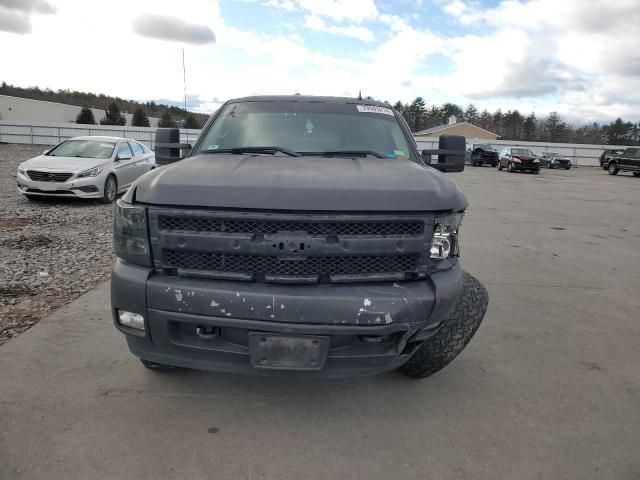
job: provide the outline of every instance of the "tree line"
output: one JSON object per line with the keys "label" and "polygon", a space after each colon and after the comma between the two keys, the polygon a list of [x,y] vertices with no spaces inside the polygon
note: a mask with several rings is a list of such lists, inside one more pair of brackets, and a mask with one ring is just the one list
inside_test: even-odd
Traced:
{"label": "tree line", "polygon": [[411,103],[396,102],[393,107],[401,113],[414,133],[426,129],[446,124],[450,116],[455,116],[458,121],[465,121],[499,135],[504,140],[535,141],[557,143],[598,144],[621,144],[636,145],[640,144],[640,123],[626,122],[619,118],[608,124],[600,124],[596,122],[581,125],[568,123],[555,111],[540,119],[533,112],[525,116],[516,109],[504,112],[500,109],[490,113],[487,109],[479,111],[473,103],[464,108],[452,103],[428,106],[422,97],[418,97]]}
{"label": "tree line", "polygon": [[[126,125],[126,117],[121,113],[119,105],[115,102],[111,102],[105,112],[105,116],[99,121],[100,125],[117,125],[122,126]],[[137,107],[132,114],[131,126],[146,127],[150,127],[150,121],[143,108]],[[96,122],[92,109],[84,106],[76,117],[76,124],[96,124]],[[177,123],[169,111],[165,110],[162,114],[158,122],[158,127],[176,127]],[[187,113],[181,126],[188,129],[198,129],[202,127],[192,113]]]}
{"label": "tree line", "polygon": [[175,126],[175,120],[184,120],[185,128],[201,128],[208,119],[208,115],[190,112],[180,107],[161,104],[157,104],[153,101],[139,102],[106,95],[62,89],[55,91],[47,88],[31,87],[24,88],[1,82],[0,87],[0,95],[4,95],[60,103],[85,107],[77,117],[83,121],[77,123],[97,124],[91,109],[92,108],[105,110],[105,116],[99,120],[102,125],[126,125],[126,117],[121,114],[122,110],[133,113],[132,126],[148,126],[148,117],[159,117],[164,126]]}

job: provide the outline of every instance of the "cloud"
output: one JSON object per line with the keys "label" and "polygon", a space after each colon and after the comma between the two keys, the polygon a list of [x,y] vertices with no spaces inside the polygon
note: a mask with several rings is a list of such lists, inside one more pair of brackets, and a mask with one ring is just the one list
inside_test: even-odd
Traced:
{"label": "cloud", "polygon": [[264,4],[274,7],[284,9],[288,11],[302,10],[313,16],[322,17],[340,23],[348,21],[350,23],[360,23],[367,20],[373,20],[378,17],[379,13],[374,0],[269,0]]}
{"label": "cloud", "polygon": [[327,25],[325,21],[320,17],[313,15],[306,17],[305,26],[311,30],[316,31],[336,34],[358,39],[364,42],[372,42],[375,38],[372,31],[365,27],[353,25],[343,26],[331,25]]}
{"label": "cloud", "polygon": [[216,39],[214,33],[209,27],[202,25],[188,23],[177,17],[149,14],[138,16],[133,23],[133,32],[144,37],[163,40],[182,42],[194,45],[202,45],[210,43],[215,43]]}
{"label": "cloud", "polygon": [[55,8],[45,0],[0,0],[0,7],[3,7],[8,10],[13,10],[26,13],[53,14],[57,11]]}
{"label": "cloud", "polygon": [[29,17],[25,15],[0,8],[0,31],[21,34],[26,34],[31,32],[31,25]]}

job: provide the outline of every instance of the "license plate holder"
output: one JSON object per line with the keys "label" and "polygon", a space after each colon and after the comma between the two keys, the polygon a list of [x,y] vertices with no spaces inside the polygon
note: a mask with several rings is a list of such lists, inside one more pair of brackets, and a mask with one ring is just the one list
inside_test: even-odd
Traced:
{"label": "license plate holder", "polygon": [[251,361],[254,368],[284,370],[319,370],[323,368],[327,355],[329,343],[329,337],[311,335],[299,336],[264,333],[249,333]]}
{"label": "license plate holder", "polygon": [[37,188],[43,191],[55,191],[58,189],[55,183],[51,182],[39,182]]}

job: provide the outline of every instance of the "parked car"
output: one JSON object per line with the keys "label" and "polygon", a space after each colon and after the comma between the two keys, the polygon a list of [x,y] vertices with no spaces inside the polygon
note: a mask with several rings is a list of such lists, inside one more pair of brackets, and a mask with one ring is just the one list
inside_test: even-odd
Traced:
{"label": "parked car", "polygon": [[538,174],[540,167],[540,161],[532,151],[528,149],[519,147],[505,147],[500,154],[497,166],[498,170],[503,170],[504,167],[510,172],[523,172],[528,171]]}
{"label": "parked car", "polygon": [[481,166],[485,164],[489,164],[493,167],[497,167],[498,157],[498,151],[489,144],[467,144],[465,156],[465,162],[474,166]]}
{"label": "parked car", "polygon": [[71,138],[46,151],[41,155],[21,163],[18,168],[17,179],[18,191],[30,200],[41,196],[62,197],[94,198],[106,203],[114,202],[118,194],[127,190],[135,180],[156,166],[154,152],[144,145],[132,139],[115,137],[97,136]]}
{"label": "parked car", "polygon": [[180,135],[177,129],[157,129],[156,155],[162,167],[140,178],[117,203],[114,215],[114,248],[116,256],[111,281],[111,303],[114,325],[125,335],[129,349],[150,370],[165,370],[175,367],[281,375],[345,376],[377,373],[398,368],[411,378],[427,377],[444,367],[460,353],[479,327],[488,305],[486,288],[460,268],[458,234],[468,202],[454,182],[441,172],[463,171],[465,140],[462,136],[440,136],[440,149],[420,151],[400,114],[384,103],[350,98],[294,96],[257,96],[227,101],[211,118],[185,159],[180,156]]}
{"label": "parked car", "polygon": [[624,152],[617,156],[612,156],[608,162],[608,171],[610,175],[616,175],[620,172],[632,172],[634,176],[639,177],[640,175],[640,148],[627,148]]}
{"label": "parked car", "polygon": [[560,154],[556,152],[541,152],[537,157],[540,162],[540,168],[544,168],[543,167],[551,169],[556,168],[562,168],[567,170],[572,168],[571,159]]}
{"label": "parked car", "polygon": [[599,162],[602,169],[607,170],[608,168],[608,162],[611,157],[621,155],[624,151],[624,149],[605,149],[599,158]]}

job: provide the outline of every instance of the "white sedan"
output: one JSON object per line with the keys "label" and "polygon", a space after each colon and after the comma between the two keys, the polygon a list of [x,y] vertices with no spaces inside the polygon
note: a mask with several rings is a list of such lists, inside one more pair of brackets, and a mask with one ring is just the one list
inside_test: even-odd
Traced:
{"label": "white sedan", "polygon": [[154,152],[142,144],[134,140],[125,138],[100,136],[87,136],[68,139],[40,155],[24,162],[19,165],[17,177],[18,191],[30,199],[37,196],[95,198],[105,203],[113,203],[119,193],[126,191],[136,179],[156,166]]}

